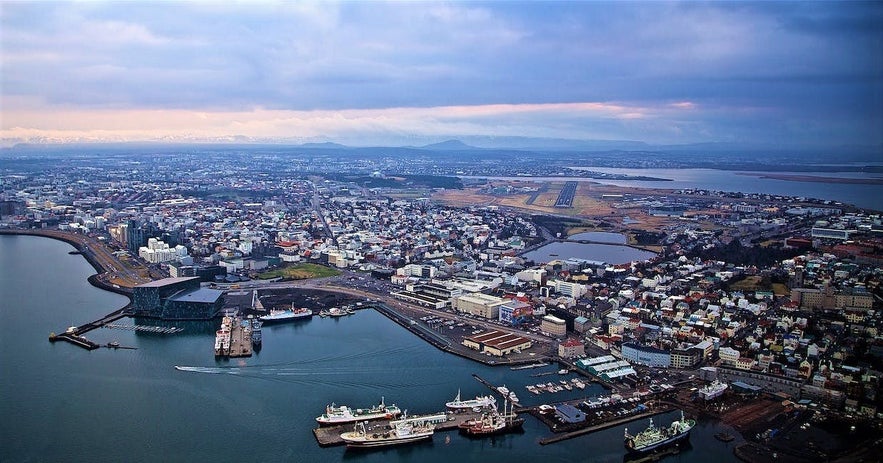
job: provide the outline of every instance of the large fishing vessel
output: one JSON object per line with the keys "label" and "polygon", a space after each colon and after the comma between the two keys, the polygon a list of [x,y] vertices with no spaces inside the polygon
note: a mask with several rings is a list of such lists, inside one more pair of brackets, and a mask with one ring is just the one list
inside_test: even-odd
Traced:
{"label": "large fishing vessel", "polygon": [[272,309],[268,315],[259,316],[259,320],[267,324],[278,323],[302,319],[309,318],[313,316],[312,310],[305,308],[294,308],[293,303],[291,309],[284,309],[280,310],[276,309]]}
{"label": "large fishing vessel", "polygon": [[446,407],[451,410],[458,411],[488,408],[496,405],[496,400],[492,395],[482,396],[478,396],[474,399],[465,400],[461,400],[461,394],[459,389],[456,396],[453,400],[446,403]]}
{"label": "large fishing vessel", "polygon": [[389,426],[385,426],[381,429],[368,429],[364,421],[360,421],[355,424],[353,431],[343,433],[339,436],[346,444],[348,448],[371,448],[405,444],[431,438],[436,426],[430,421],[419,419],[404,419],[391,422]]}
{"label": "large fishing vessel", "polygon": [[224,356],[230,354],[231,340],[231,334],[233,318],[228,316],[223,317],[220,329],[216,331],[215,352],[215,356]]}
{"label": "large fishing vessel", "polygon": [[627,427],[624,434],[624,444],[629,453],[645,453],[671,445],[675,444],[687,439],[691,430],[695,425],[695,420],[691,419],[685,419],[683,412],[681,410],[681,419],[674,421],[668,428],[660,428],[655,426],[651,417],[649,427],[634,436],[629,435]]}
{"label": "large fishing vessel", "polygon": [[395,405],[386,405],[383,398],[379,404],[367,409],[353,409],[347,406],[338,406],[334,404],[328,405],[325,413],[315,419],[321,425],[337,425],[360,421],[383,419],[391,419],[396,417],[401,414],[401,410]]}
{"label": "large fishing vessel", "polygon": [[482,414],[480,418],[465,421],[459,425],[460,432],[472,436],[484,436],[502,434],[516,430],[521,428],[524,422],[524,418],[519,418],[511,409],[507,410],[507,402],[504,402],[504,409],[502,413],[497,410],[495,406]]}

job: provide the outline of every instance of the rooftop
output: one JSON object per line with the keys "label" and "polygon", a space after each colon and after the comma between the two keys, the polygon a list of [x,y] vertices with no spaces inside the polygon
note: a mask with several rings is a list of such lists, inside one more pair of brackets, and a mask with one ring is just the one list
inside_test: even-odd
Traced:
{"label": "rooftop", "polygon": [[153,281],[136,286],[138,287],[161,287],[182,282],[191,280],[198,279],[198,277],[179,277],[177,278],[166,278],[158,280]]}
{"label": "rooftop", "polygon": [[[170,300],[184,302],[192,302],[213,304],[223,295],[223,291],[205,288],[200,288],[170,297]],[[187,280],[189,278],[183,278],[183,280]],[[181,278],[176,280],[182,280]]]}

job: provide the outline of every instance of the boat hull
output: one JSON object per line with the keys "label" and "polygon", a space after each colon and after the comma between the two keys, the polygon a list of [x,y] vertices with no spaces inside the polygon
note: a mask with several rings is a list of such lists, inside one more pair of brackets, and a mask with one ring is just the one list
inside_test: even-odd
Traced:
{"label": "boat hull", "polygon": [[638,449],[630,447],[626,441],[626,449],[629,454],[639,455],[653,452],[657,450],[681,444],[689,439],[689,432],[687,432],[667,439]]}
{"label": "boat hull", "polygon": [[349,437],[346,432],[340,436],[346,444],[347,448],[363,449],[384,447],[408,444],[431,439],[433,433],[429,433],[421,434],[404,437],[390,438],[380,438],[376,439],[357,436]]}
{"label": "boat hull", "polygon": [[470,437],[482,437],[498,435],[522,431],[522,427],[524,423],[524,418],[516,418],[502,427],[493,429],[486,429],[468,426],[459,428],[460,433]]}
{"label": "boat hull", "polygon": [[270,325],[309,319],[313,316],[312,312],[306,314],[300,315],[300,314],[288,316],[274,317],[270,317],[264,316],[258,318],[264,325]]}
{"label": "boat hull", "polygon": [[385,419],[387,420],[392,419],[399,415],[399,413],[380,413],[376,414],[356,415],[351,417],[329,418],[324,418],[320,417],[315,420],[322,426],[334,426],[346,424],[350,424],[361,421],[372,421]]}

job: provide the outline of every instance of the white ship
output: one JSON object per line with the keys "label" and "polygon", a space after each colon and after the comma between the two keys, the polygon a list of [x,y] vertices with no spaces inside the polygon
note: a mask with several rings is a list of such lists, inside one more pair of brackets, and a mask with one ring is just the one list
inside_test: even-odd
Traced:
{"label": "white ship", "polygon": [[716,380],[708,385],[703,387],[698,390],[698,394],[706,401],[715,399],[723,394],[728,387],[728,384]]}
{"label": "white ship", "polygon": [[266,324],[278,323],[308,318],[312,317],[313,313],[312,310],[304,308],[299,308],[295,309],[292,302],[292,307],[289,309],[281,309],[283,310],[272,309],[268,315],[259,316],[260,321]]}
{"label": "white ship", "polygon": [[434,433],[435,427],[434,422],[446,419],[445,414],[431,417],[404,419],[390,422],[390,426],[379,429],[368,429],[364,421],[360,421],[355,424],[353,431],[343,433],[339,436],[346,444],[348,448],[364,448],[381,447],[411,443],[431,438]]}
{"label": "white ship", "polygon": [[396,417],[401,414],[401,410],[395,405],[386,405],[383,398],[380,404],[367,409],[353,409],[347,406],[337,406],[334,404],[327,406],[325,413],[315,419],[321,425],[336,425],[360,421],[383,419],[391,419]]}
{"label": "white ship", "polygon": [[456,397],[451,401],[446,403],[446,407],[451,410],[467,410],[489,408],[496,405],[496,400],[492,395],[484,396],[478,396],[474,399],[466,400],[461,400],[461,394],[459,389]]}

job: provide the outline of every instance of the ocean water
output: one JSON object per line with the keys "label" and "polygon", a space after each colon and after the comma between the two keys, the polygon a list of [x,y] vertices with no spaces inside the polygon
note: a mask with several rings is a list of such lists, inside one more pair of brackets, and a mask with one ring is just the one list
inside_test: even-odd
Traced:
{"label": "ocean water", "polygon": [[[471,441],[455,432],[437,432],[432,442],[369,452],[352,452],[342,447],[320,448],[313,437],[314,419],[331,402],[363,407],[377,402],[382,398],[416,414],[440,411],[460,388],[465,398],[489,392],[470,376],[475,373],[495,384],[506,384],[530,405],[559,395],[533,396],[522,387],[541,380],[530,376],[544,370],[512,371],[507,367],[490,368],[437,350],[378,313],[368,310],[340,319],[315,318],[304,322],[263,328],[263,350],[247,360],[214,360],[212,327],[201,324],[177,324],[186,330],[174,336],[102,328],[86,335],[101,343],[114,340],[138,350],[100,349],[90,352],[63,342],[49,343],[48,333],[89,321],[125,305],[126,298],[91,287],[85,279],[94,272],[82,256],[66,254],[73,248],[65,243],[38,237],[0,236],[0,373],[0,462],[75,460],[103,462],[208,461],[508,462],[623,462],[622,426],[556,444],[541,446],[536,441],[551,434],[544,424],[527,415],[523,433]],[[691,436],[692,448],[662,461],[671,462],[735,461],[731,444],[720,443],[711,436],[726,427],[714,421],[700,421]],[[571,397],[590,397],[605,391],[594,385]],[[197,367],[195,371],[177,371],[175,365]],[[630,424],[631,431],[644,428],[643,421]],[[656,419],[663,424],[674,418],[672,414]]]}

